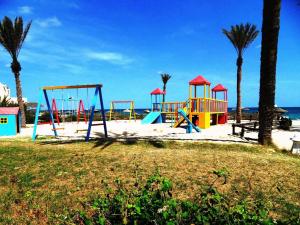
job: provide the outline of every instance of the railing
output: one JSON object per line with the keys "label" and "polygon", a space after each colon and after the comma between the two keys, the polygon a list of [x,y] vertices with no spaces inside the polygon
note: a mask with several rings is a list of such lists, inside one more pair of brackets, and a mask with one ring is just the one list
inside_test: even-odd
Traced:
{"label": "railing", "polygon": [[186,107],[186,102],[165,102],[163,103],[153,103],[153,111],[161,111],[162,113],[166,113],[173,114],[177,113],[179,109]]}
{"label": "railing", "polygon": [[210,98],[192,98],[185,102],[171,102],[157,103],[153,103],[153,111],[161,111],[162,113],[171,114],[177,114],[178,110],[182,108],[186,107],[190,110],[188,111],[194,113],[200,112],[221,113],[227,112],[228,108],[228,102],[223,100],[218,100]]}
{"label": "railing", "polygon": [[228,111],[228,102],[223,100],[219,100],[210,98],[191,98],[190,101],[190,112],[202,112],[219,113],[223,113]]}

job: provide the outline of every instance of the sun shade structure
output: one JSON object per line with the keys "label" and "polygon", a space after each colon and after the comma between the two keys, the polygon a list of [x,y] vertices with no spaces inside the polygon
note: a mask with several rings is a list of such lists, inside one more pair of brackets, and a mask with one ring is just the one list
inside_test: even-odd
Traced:
{"label": "sun shade structure", "polygon": [[[162,96],[166,94],[167,93],[163,91],[159,88],[154,89],[150,94],[151,96],[151,103],[152,111],[160,111],[161,104],[162,100]],[[154,101],[152,96],[155,96]]]}
{"label": "sun shade structure", "polygon": [[165,95],[165,92],[160,89],[161,88],[157,88],[150,93],[152,95]]}
{"label": "sun shade structure", "polygon": [[198,75],[198,76],[190,81],[189,84],[190,85],[198,86],[199,84],[199,86],[204,85],[210,85],[211,83],[202,76],[200,75]]}
{"label": "sun shade structure", "polygon": [[225,88],[222,84],[218,84],[213,88],[212,89],[212,98],[216,99],[216,96],[217,92],[223,92],[224,94],[224,96],[223,100],[226,101],[227,101],[228,97],[227,99],[227,88]]}
{"label": "sun shade structure", "polygon": [[[56,128],[54,119],[53,115],[53,111],[49,100],[47,91],[51,90],[52,91],[57,90],[76,89],[74,90],[83,89],[95,89],[94,95],[92,99],[92,104],[90,108],[90,116],[86,135],[85,140],[88,141],[90,137],[91,127],[94,126],[99,125],[103,125],[105,137],[107,137],[107,129],[105,115],[103,100],[102,93],[102,84],[88,84],[84,85],[80,85],[58,86],[47,86],[43,87],[40,89],[39,98],[38,104],[36,109],[36,113],[33,132],[32,136],[32,140],[35,141],[37,137],[36,132],[37,134],[38,119],[40,111],[43,98],[43,96],[46,102],[48,112],[49,112],[53,131],[56,138],[58,136],[57,131],[60,128]],[[94,115],[96,106],[97,97],[99,97],[101,110],[100,108],[102,119],[103,124],[93,124]]]}

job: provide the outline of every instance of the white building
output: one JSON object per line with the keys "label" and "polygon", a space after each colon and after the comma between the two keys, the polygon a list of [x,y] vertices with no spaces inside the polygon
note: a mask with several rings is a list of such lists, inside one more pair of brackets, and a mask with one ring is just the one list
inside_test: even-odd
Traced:
{"label": "white building", "polygon": [[[12,103],[17,103],[17,97],[11,97],[11,92],[8,86],[4,84],[3,85],[0,81],[0,99],[3,99],[6,95],[9,98]],[[27,102],[27,98],[24,98],[23,96],[23,100],[26,104]]]}
{"label": "white building", "polygon": [[1,100],[4,96],[6,96],[10,97],[10,90],[7,85],[3,84],[0,82],[0,96]]}

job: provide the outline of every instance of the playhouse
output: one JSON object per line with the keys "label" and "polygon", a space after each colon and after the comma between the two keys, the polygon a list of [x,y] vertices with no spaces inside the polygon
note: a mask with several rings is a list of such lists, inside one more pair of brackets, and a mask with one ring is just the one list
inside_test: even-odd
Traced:
{"label": "playhouse", "polygon": [[0,136],[11,136],[15,135],[20,132],[21,115],[18,107],[0,107]]}
{"label": "playhouse", "polygon": [[[151,123],[160,122],[156,119],[161,115],[166,115],[172,117],[174,121],[174,128],[179,127],[183,122],[187,122],[190,128],[194,125],[203,129],[209,128],[211,124],[223,124],[227,122],[228,112],[227,114],[228,106],[227,93],[227,89],[221,84],[216,85],[215,87],[211,89],[211,83],[206,79],[200,75],[193,79],[189,83],[189,96],[187,100],[183,102],[158,102],[156,97],[156,101],[152,103],[152,112],[147,115],[142,122],[143,124],[147,123]],[[223,99],[217,99],[217,93],[223,94]],[[157,92],[157,95],[166,93]],[[154,94],[151,92],[151,96]]]}

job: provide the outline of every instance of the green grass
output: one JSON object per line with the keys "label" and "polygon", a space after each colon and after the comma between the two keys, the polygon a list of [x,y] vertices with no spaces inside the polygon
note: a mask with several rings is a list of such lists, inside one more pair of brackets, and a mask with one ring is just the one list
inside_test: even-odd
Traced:
{"label": "green grass", "polygon": [[0,147],[0,224],[18,224],[71,223],[73,213],[83,209],[81,204],[104,192],[103,183],[112,184],[116,178],[120,178],[130,188],[138,176],[143,181],[158,168],[162,175],[171,179],[174,184],[173,194],[179,199],[188,199],[200,192],[201,186],[210,182],[215,178],[210,171],[225,168],[231,173],[225,185],[221,182],[216,184],[220,192],[232,197],[232,199],[245,197],[254,198],[261,194],[269,201],[273,208],[272,213],[275,217],[287,217],[300,212],[300,157],[290,155],[271,148],[265,148],[254,145],[236,145],[228,144],[224,145],[207,143],[181,142],[169,142],[151,141],[145,142],[128,141],[123,143],[111,141],[103,141],[86,143],[80,142],[73,143],[55,142],[51,140],[45,140],[33,143],[28,140],[1,140]]}

